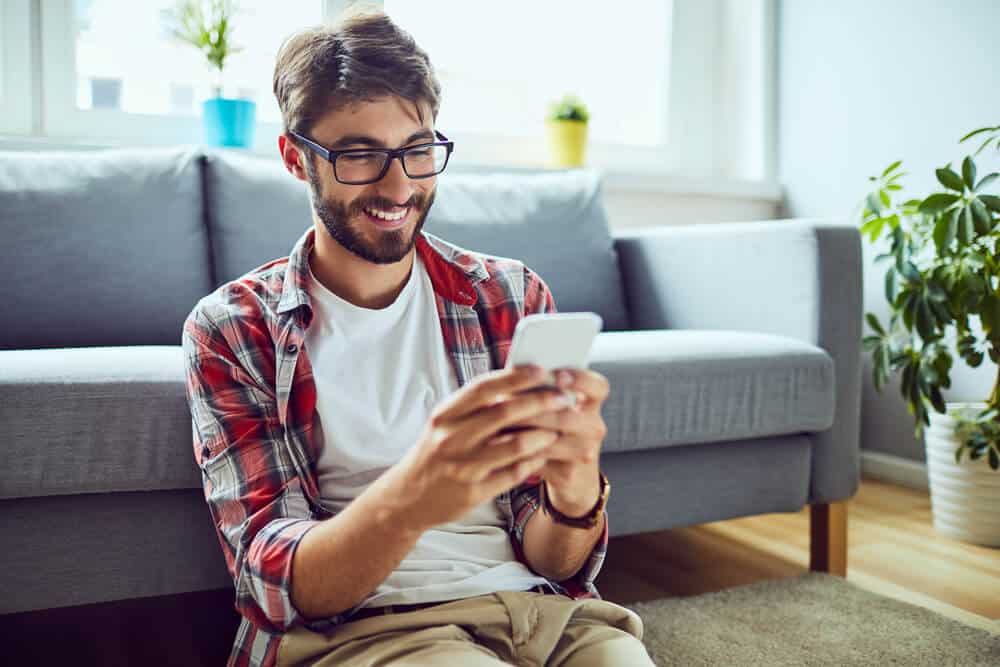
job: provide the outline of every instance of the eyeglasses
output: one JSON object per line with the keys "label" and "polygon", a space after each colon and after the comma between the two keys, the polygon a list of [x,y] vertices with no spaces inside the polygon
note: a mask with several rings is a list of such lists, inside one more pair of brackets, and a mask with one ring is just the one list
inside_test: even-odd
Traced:
{"label": "eyeglasses", "polygon": [[350,185],[361,185],[373,183],[383,178],[387,172],[392,160],[398,157],[407,176],[412,179],[429,178],[442,172],[447,165],[454,143],[435,129],[435,136],[440,141],[395,149],[380,149],[372,148],[337,150],[331,150],[296,132],[289,130],[290,134],[333,165],[334,175],[338,182]]}

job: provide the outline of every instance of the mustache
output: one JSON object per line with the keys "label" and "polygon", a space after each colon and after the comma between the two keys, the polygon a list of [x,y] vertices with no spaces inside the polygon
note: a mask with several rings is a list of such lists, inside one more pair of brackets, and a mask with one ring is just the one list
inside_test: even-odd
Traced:
{"label": "mustache", "polygon": [[426,201],[426,197],[416,194],[406,202],[401,204],[382,198],[376,198],[370,199],[360,202],[355,202],[354,207],[356,213],[362,213],[364,208],[369,208],[383,210],[392,210],[398,207],[407,207],[417,209],[422,209]]}

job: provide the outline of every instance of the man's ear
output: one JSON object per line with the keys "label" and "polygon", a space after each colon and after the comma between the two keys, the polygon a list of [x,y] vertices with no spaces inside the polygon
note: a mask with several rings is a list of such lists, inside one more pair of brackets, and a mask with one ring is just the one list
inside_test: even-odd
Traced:
{"label": "man's ear", "polygon": [[286,169],[300,180],[308,182],[309,178],[304,166],[303,161],[308,158],[288,137],[285,133],[278,134],[278,145],[280,154]]}

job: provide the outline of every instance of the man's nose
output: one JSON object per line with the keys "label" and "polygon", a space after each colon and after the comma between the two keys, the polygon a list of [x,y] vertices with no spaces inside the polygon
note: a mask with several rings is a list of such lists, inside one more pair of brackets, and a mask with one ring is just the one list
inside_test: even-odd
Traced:
{"label": "man's nose", "polygon": [[414,190],[411,179],[407,176],[403,167],[401,158],[391,159],[388,170],[382,179],[376,183],[377,192],[381,196],[397,204],[402,204],[409,201],[413,194]]}

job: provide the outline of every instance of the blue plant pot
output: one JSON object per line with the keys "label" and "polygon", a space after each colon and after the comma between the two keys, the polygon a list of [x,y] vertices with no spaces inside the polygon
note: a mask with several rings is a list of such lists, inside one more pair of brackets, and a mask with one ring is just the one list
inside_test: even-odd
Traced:
{"label": "blue plant pot", "polygon": [[252,147],[255,130],[256,104],[250,100],[221,98],[211,98],[204,101],[202,111],[205,136],[205,141],[208,146],[216,146],[250,148]]}

